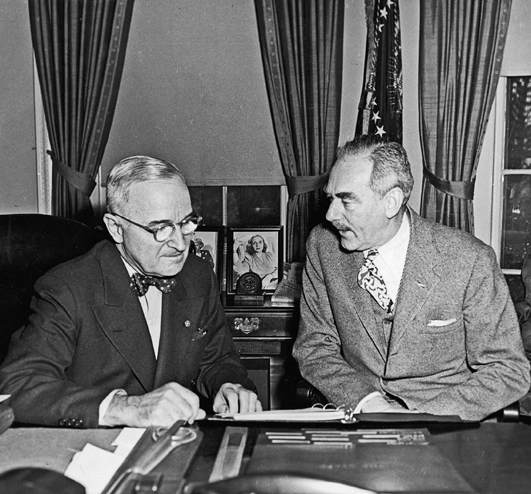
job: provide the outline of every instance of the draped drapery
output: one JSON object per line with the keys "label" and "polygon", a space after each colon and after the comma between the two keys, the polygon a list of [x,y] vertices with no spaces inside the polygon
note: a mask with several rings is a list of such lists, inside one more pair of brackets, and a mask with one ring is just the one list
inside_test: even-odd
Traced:
{"label": "draped drapery", "polygon": [[326,183],[327,173],[334,161],[339,135],[342,71],[344,6],[344,0],[255,0],[262,57],[274,129],[282,165],[289,191],[287,222],[287,261],[303,261],[305,254],[305,242],[311,228],[323,219],[326,206],[321,188]]}
{"label": "draped drapery", "polygon": [[128,35],[133,11],[134,0],[28,0],[31,34],[51,149],[49,153],[53,161],[52,211],[54,215],[75,219],[90,224],[95,223],[89,197],[95,186],[95,180],[107,142],[114,114],[123,68]]}
{"label": "draped drapery", "polygon": [[424,172],[421,203],[421,215],[435,221],[473,233],[473,198],[476,172],[488,118],[495,94],[500,72],[512,0],[423,0],[420,4],[420,32],[419,93],[421,145],[424,165]]}

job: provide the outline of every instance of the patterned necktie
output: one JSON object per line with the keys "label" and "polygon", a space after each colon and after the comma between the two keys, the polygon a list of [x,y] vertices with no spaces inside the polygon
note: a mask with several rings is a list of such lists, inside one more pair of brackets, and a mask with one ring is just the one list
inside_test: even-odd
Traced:
{"label": "patterned necktie", "polygon": [[176,283],[176,277],[168,278],[160,278],[149,276],[139,273],[135,272],[131,277],[130,287],[134,290],[136,294],[140,297],[145,295],[149,288],[149,286],[154,286],[164,293],[168,293],[175,287]]}
{"label": "patterned necktie", "polygon": [[376,301],[387,313],[391,313],[393,309],[393,302],[388,296],[385,283],[373,261],[378,253],[377,249],[371,249],[368,253],[364,263],[360,269],[358,276],[358,282],[359,286],[369,292]]}

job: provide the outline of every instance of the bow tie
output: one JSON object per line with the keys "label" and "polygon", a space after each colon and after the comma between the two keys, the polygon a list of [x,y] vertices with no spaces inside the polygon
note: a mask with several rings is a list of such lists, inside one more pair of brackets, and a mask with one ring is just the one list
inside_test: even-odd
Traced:
{"label": "bow tie", "polygon": [[134,290],[136,294],[140,297],[145,295],[149,288],[149,286],[154,286],[164,293],[168,293],[175,287],[176,283],[176,277],[166,278],[161,278],[144,275],[140,273],[135,272],[131,277],[130,287]]}

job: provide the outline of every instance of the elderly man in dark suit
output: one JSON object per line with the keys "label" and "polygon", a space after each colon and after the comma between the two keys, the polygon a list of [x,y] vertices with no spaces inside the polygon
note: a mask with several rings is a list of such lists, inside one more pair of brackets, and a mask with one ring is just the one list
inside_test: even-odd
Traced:
{"label": "elderly man in dark suit", "polygon": [[401,145],[362,135],[339,150],[338,158],[331,171],[326,191],[331,201],[327,214],[328,222],[314,229],[309,238],[301,304],[301,323],[294,350],[302,375],[336,405],[352,407],[357,412],[398,412],[417,411],[438,414],[455,414],[466,420],[482,419],[520,398],[529,390],[529,365],[524,354],[517,320],[504,278],[491,248],[469,234],[428,221],[415,214],[407,205],[413,181],[406,153]]}
{"label": "elderly man in dark suit", "polygon": [[0,391],[11,396],[9,403],[14,410],[17,421],[56,426],[89,427],[124,425],[141,427],[170,425],[180,418],[192,422],[205,416],[198,395],[209,399],[214,411],[256,411],[262,408],[235,350],[221,304],[215,276],[208,262],[189,254],[190,238],[200,219],[193,211],[188,190],[182,175],[173,164],[148,157],[136,156],[121,161],[112,169],[107,182],[107,213],[103,219],[115,243],[106,240],[98,244],[87,254],[53,269],[36,283],[29,324],[13,335],[8,356],[0,370]]}

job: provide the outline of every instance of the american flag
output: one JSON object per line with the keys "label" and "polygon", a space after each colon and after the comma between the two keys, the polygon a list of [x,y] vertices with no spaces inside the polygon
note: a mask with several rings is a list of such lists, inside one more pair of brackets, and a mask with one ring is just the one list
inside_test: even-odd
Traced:
{"label": "american flag", "polygon": [[366,0],[367,24],[367,47],[364,89],[360,103],[356,130],[356,134],[375,134],[393,141],[402,143],[402,66],[399,9],[398,0]]}

